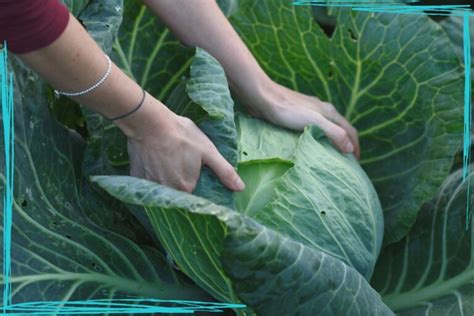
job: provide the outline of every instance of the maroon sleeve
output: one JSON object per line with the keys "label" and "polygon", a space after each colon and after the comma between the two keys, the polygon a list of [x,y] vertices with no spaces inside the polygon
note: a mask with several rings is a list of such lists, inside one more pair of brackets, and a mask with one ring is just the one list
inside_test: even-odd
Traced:
{"label": "maroon sleeve", "polygon": [[62,33],[66,27],[69,19],[69,12],[66,6],[58,0],[0,0],[0,38],[1,44],[6,39],[8,48],[11,52],[20,54],[36,50],[47,46],[57,39]]}

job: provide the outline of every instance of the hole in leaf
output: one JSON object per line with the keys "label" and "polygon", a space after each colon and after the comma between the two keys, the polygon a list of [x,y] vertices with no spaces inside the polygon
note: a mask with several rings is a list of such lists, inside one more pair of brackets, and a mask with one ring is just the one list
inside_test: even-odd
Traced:
{"label": "hole in leaf", "polygon": [[101,271],[103,270],[94,262],[92,262],[92,266],[95,270],[100,272]]}
{"label": "hole in leaf", "polygon": [[335,30],[336,22],[337,21],[335,17],[335,16],[329,14],[328,9],[323,7],[321,7],[313,6],[312,8],[314,20],[321,28],[328,37],[331,38]]}
{"label": "hole in leaf", "polygon": [[27,200],[23,198],[20,203],[20,205],[24,208],[28,206],[28,204]]}
{"label": "hole in leaf", "polygon": [[328,73],[328,79],[333,79],[334,75],[333,76],[333,72],[331,69]]}
{"label": "hole in leaf", "polygon": [[348,29],[349,34],[349,38],[350,36],[351,40],[356,41],[358,40],[357,34],[356,36],[353,31],[350,29]]}
{"label": "hole in leaf", "polygon": [[73,239],[72,238],[69,234],[66,234],[65,237],[69,239]]}

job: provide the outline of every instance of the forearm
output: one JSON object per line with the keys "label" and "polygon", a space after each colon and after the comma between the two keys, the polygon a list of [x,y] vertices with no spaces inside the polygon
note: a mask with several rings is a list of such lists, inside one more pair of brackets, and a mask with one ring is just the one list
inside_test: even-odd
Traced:
{"label": "forearm", "polygon": [[142,0],[146,5],[159,17],[184,44],[201,47],[207,51],[219,61],[225,70],[230,86],[235,94],[245,90],[247,99],[250,94],[261,93],[269,79],[231,25],[214,0]]}
{"label": "forearm", "polygon": [[[74,17],[70,16],[69,22],[66,28],[59,38],[47,47],[24,54],[17,55],[50,84],[58,90],[75,92],[84,90],[97,83],[107,70],[107,61],[103,52]],[[112,63],[112,69],[109,76],[99,87],[88,93],[73,99],[92,110],[109,118],[130,112],[140,101],[142,97],[142,91],[140,87]],[[137,116],[148,117],[140,113],[126,118],[115,122],[127,134],[131,135],[135,127],[146,123],[141,118],[137,120]],[[140,112],[165,110],[155,104],[153,98],[146,98]]]}

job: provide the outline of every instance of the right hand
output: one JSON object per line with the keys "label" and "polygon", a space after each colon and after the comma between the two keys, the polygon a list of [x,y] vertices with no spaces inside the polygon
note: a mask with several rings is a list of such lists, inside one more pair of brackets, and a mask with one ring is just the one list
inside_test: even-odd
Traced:
{"label": "right hand", "polygon": [[176,115],[157,100],[152,99],[152,104],[144,104],[144,107],[125,119],[134,121],[133,132],[128,131],[128,150],[130,161],[130,172],[131,176],[143,178],[189,193],[193,192],[199,178],[202,165],[208,166],[228,189],[241,192],[244,188],[244,184],[232,165],[224,159],[215,146],[199,128],[190,119]]}

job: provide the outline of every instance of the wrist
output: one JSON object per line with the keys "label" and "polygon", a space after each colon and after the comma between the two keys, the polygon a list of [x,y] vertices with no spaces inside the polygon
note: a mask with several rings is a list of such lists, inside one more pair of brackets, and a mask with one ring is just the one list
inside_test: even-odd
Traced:
{"label": "wrist", "polygon": [[279,86],[264,73],[252,77],[252,80],[248,80],[245,84],[240,85],[229,82],[229,86],[242,105],[255,117],[263,118],[265,114],[269,111],[272,106],[274,97]]}
{"label": "wrist", "polygon": [[165,125],[170,122],[174,113],[168,109],[165,105],[148,94],[147,93],[143,104],[139,110],[129,115],[114,122],[114,124],[122,130],[122,131],[128,138],[140,141],[148,134],[153,133],[154,135],[161,130],[166,129]]}

